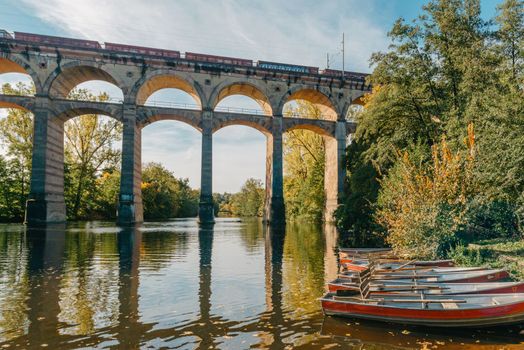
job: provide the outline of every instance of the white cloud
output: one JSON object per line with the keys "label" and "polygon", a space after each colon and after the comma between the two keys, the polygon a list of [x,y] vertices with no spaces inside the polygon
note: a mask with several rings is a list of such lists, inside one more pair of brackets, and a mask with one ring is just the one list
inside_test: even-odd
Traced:
{"label": "white cloud", "polygon": [[215,54],[231,55],[255,59],[279,61],[324,67],[326,52],[335,52],[339,47],[342,32],[346,32],[348,69],[367,70],[370,53],[386,47],[387,43],[384,31],[374,22],[369,12],[372,2],[366,6],[360,1],[354,0],[322,1],[294,1],[282,2],[277,0],[257,1],[226,0],[222,1],[192,0],[165,1],[95,0],[73,1],[67,0],[21,0],[33,9],[36,16],[61,29],[69,35],[104,41],[109,41]]}

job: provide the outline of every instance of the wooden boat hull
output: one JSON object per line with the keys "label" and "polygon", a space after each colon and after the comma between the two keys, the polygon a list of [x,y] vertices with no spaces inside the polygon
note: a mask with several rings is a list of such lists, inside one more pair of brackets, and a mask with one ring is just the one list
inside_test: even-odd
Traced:
{"label": "wooden boat hull", "polygon": [[[418,308],[389,305],[372,304],[368,302],[364,303],[344,300],[336,300],[332,294],[327,294],[321,300],[323,311],[327,315],[374,320],[395,323],[442,327],[490,327],[494,326],[518,324],[524,323],[524,295],[514,294],[504,299],[515,300],[498,305],[473,305],[467,308],[455,309]],[[456,295],[455,297],[471,301],[472,295]],[[498,294],[498,296],[509,296],[506,294]],[[484,298],[489,297],[484,294]]]}
{"label": "wooden boat hull", "polygon": [[[406,282],[429,283],[473,283],[494,282],[509,278],[508,272],[503,270],[482,270],[478,271],[474,271],[461,273],[440,274],[426,275],[422,272],[416,276],[404,274],[396,274],[392,273],[390,274],[372,275],[372,281],[398,281],[399,283]],[[355,275],[352,273],[341,274],[342,277],[352,278]]]}
{"label": "wooden boat hull", "polygon": [[[453,260],[438,260],[436,261],[415,261],[406,266],[415,267],[422,267],[420,268],[429,267],[455,267]],[[349,270],[361,271],[363,269],[367,268],[367,264],[358,264],[359,259],[344,258],[339,259],[341,265],[346,265],[345,267]],[[388,266],[392,268],[399,267],[407,262],[380,262],[381,265]]]}
{"label": "wooden boat hull", "polygon": [[[524,282],[493,282],[489,283],[476,283],[472,284],[462,283],[421,284],[416,285],[416,287],[431,287],[423,292],[429,294],[451,295],[458,294],[497,294],[520,293],[524,293]],[[370,293],[374,295],[412,293],[417,290],[408,290],[415,285],[411,283],[402,283],[386,281],[381,283],[382,289],[376,284],[370,284]],[[328,283],[328,290],[333,293],[338,291],[355,290],[355,286],[351,286],[342,279],[338,279]],[[430,289],[434,286],[438,286],[442,289]],[[402,286],[403,284],[406,288],[398,287],[391,286]]]}

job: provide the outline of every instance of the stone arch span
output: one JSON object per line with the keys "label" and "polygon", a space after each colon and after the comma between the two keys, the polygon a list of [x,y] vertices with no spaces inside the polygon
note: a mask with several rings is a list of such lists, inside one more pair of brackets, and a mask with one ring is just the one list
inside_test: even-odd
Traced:
{"label": "stone arch span", "polygon": [[57,98],[66,98],[71,91],[78,85],[87,81],[98,80],[112,84],[119,88],[124,96],[128,90],[124,82],[123,82],[118,79],[102,66],[89,62],[90,63],[80,61],[57,67],[47,80],[44,86],[44,91],[48,91],[50,97]]}
{"label": "stone arch span", "polygon": [[210,100],[212,109],[215,109],[222,100],[230,96],[239,95],[251,98],[260,106],[266,116],[273,116],[273,110],[268,96],[258,87],[252,83],[244,82],[226,82],[216,87],[211,96]]}
{"label": "stone arch span", "polygon": [[272,129],[272,122],[271,118],[261,116],[241,115],[233,115],[235,116],[227,115],[222,115],[215,113],[213,120],[213,133],[219,130],[228,126],[232,126],[237,125],[250,127],[259,131],[266,136],[271,133]]}
{"label": "stone arch span", "polygon": [[279,111],[283,111],[284,105],[288,102],[296,100],[303,100],[308,102],[312,104],[319,109],[322,115],[322,119],[326,120],[337,121],[338,115],[336,105],[333,101],[329,92],[318,89],[297,87],[289,90],[286,94],[281,100],[278,109]]}
{"label": "stone arch span", "polygon": [[18,57],[13,55],[14,56],[8,56],[6,57],[0,56],[0,74],[11,73],[17,73],[24,74],[28,75],[31,79],[35,87],[35,94],[41,94],[42,90],[42,86],[41,81],[37,73],[29,63],[23,60]]}
{"label": "stone arch span", "polygon": [[158,121],[168,120],[179,121],[191,126],[197,130],[197,131],[202,132],[202,123],[201,118],[200,111],[185,110],[179,110],[176,112],[171,112],[161,111],[153,109],[149,109],[147,110],[139,111],[137,121],[140,128],[146,127],[146,126]]}
{"label": "stone arch span", "polygon": [[202,90],[198,83],[191,79],[186,78],[165,69],[161,69],[150,72],[137,82],[130,93],[130,102],[136,103],[138,105],[144,105],[149,97],[157,91],[168,88],[177,89],[189,94],[194,100],[201,110],[204,98]]}
{"label": "stone arch span", "polygon": [[55,109],[53,114],[56,120],[59,120],[65,123],[69,120],[83,115],[87,115],[91,114],[100,115],[106,116],[116,120],[122,122],[122,117],[120,112],[114,109],[99,107],[101,106],[91,106],[87,104],[83,106],[64,107]]}
{"label": "stone arch span", "polygon": [[306,122],[296,122],[292,123],[287,123],[283,132],[287,132],[295,130],[308,130],[313,132],[321,136],[330,137],[334,137],[334,126],[330,125],[325,125],[322,123],[318,123],[314,124]]}
{"label": "stone arch span", "polygon": [[2,95],[0,98],[0,108],[12,108],[24,110],[33,113],[32,109],[34,108],[34,98],[29,96]]}

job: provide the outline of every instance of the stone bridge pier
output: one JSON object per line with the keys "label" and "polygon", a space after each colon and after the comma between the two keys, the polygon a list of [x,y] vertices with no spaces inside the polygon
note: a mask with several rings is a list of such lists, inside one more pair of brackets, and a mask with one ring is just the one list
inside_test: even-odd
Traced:
{"label": "stone bridge pier", "polygon": [[[164,120],[173,120],[188,124],[200,132],[202,137],[201,170],[201,190],[199,208],[199,219],[202,224],[214,223],[213,181],[213,134],[222,128],[232,125],[248,126],[261,132],[267,139],[265,208],[264,219],[271,224],[278,225],[285,223],[285,209],[283,191],[283,140],[287,132],[299,129],[311,130],[325,139],[325,220],[330,222],[344,192],[346,139],[357,125],[345,119],[349,107],[372,88],[365,83],[365,74],[351,73],[343,76],[335,71],[325,73],[305,67],[281,64],[263,65],[256,63],[207,62],[189,59],[179,54],[163,57],[146,49],[139,52],[112,49],[80,40],[78,48],[70,41],[36,41],[30,43],[16,38],[0,37],[0,73],[23,73],[29,76],[35,86],[35,94],[31,96],[0,95],[0,108],[19,108],[33,113],[34,131],[30,193],[27,200],[26,220],[29,225],[42,225],[67,221],[64,197],[64,123],[71,118],[87,114],[105,115],[122,123],[122,150],[120,192],[118,198],[117,221],[125,226],[143,222],[141,163],[142,129],[153,122]],[[69,96],[73,88],[87,81],[106,81],[122,91],[123,101],[99,102],[74,100]],[[196,104],[188,107],[177,105],[158,106],[148,103],[148,99],[157,91],[168,88],[181,90],[193,98]],[[222,100],[233,95],[249,97],[259,104],[261,110],[247,111],[233,108],[225,109],[217,107]],[[319,113],[318,119],[300,115],[284,115],[285,103],[301,100],[309,102]]]}

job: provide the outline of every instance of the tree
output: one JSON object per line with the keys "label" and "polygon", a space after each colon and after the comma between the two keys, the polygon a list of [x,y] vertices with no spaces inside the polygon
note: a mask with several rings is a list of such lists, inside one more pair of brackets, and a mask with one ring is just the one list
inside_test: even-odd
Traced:
{"label": "tree", "polygon": [[[470,220],[466,227],[476,227],[479,231],[487,231],[486,226],[501,234],[513,232],[514,218],[524,214],[524,178],[521,171],[524,166],[524,103],[522,74],[523,2],[518,0],[507,0],[499,6],[497,21],[498,29],[480,17],[480,2],[476,0],[431,0],[423,8],[423,14],[411,24],[399,19],[389,33],[392,43],[388,52],[373,54],[371,61],[375,68],[369,79],[374,87],[372,93],[365,97],[365,110],[356,117],[358,124],[354,145],[348,147],[349,192],[344,196],[347,200],[338,211],[338,221],[341,228],[361,237],[369,230],[380,234],[381,228],[376,226],[376,215],[361,215],[376,210],[378,200],[381,206],[387,205],[384,188],[401,169],[404,160],[397,155],[413,150],[421,166],[409,169],[416,172],[434,161],[433,149],[444,137],[450,149],[459,150],[463,140],[463,132],[470,123],[475,125],[477,154],[472,175],[478,192],[470,204],[476,206],[479,216],[466,215],[460,220]],[[377,198],[377,188],[364,174],[374,176],[383,194]],[[494,229],[493,222],[504,223],[505,230]],[[438,205],[435,201],[431,209],[435,214]],[[390,234],[392,225],[386,225],[381,221]],[[425,234],[431,235],[431,231],[428,227]]]}
{"label": "tree", "polygon": [[[325,201],[324,184],[325,152],[325,145],[323,137],[310,131],[304,130],[292,130],[284,135],[284,196],[286,208],[286,216],[290,219],[300,218],[318,222],[322,220]],[[314,119],[322,119],[321,112],[314,106],[304,101],[298,101],[296,106],[290,108],[284,113],[298,113],[302,116]]]}
{"label": "tree", "polygon": [[[9,168],[11,187],[10,192],[15,196],[11,198],[10,206],[17,206],[16,210],[10,210],[13,219],[19,221],[23,219],[25,208],[25,204],[29,191],[31,167],[33,132],[33,118],[31,112],[21,109],[9,108],[6,118],[0,120],[0,141],[6,148],[7,164]],[[5,83],[2,87],[2,93],[10,95],[29,95],[34,93],[34,87],[26,85],[22,83],[19,83],[15,86]]]}
{"label": "tree", "polygon": [[[117,168],[119,163],[121,152],[114,148],[114,143],[121,139],[121,122],[94,114],[87,114],[72,119],[65,123],[65,159],[66,165],[65,172],[67,176],[65,197],[68,210],[68,216],[74,219],[85,218],[89,217],[93,207],[93,202],[96,191],[96,178],[102,170],[106,168],[110,172]],[[92,95],[87,89],[72,90],[69,96],[74,99],[83,100],[104,101],[108,99],[108,94],[103,94],[96,96]]]}
{"label": "tree", "polygon": [[149,163],[144,166],[142,174],[142,197],[144,208],[144,219],[165,219],[179,217],[193,217],[197,215],[198,211],[198,206],[199,192],[191,189],[187,179],[177,179],[174,174],[158,163]]}

